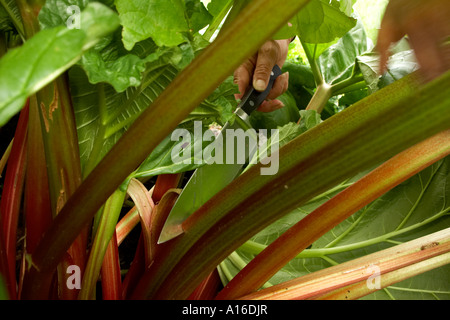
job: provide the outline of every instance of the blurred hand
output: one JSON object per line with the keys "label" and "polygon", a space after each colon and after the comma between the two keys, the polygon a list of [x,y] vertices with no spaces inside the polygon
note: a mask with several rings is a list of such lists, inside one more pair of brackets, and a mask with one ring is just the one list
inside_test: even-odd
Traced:
{"label": "blurred hand", "polygon": [[377,43],[377,46],[380,53],[380,63],[382,74],[385,70],[389,55],[388,51],[391,44],[400,40],[404,35],[408,35],[425,80],[430,80],[440,75],[450,69],[450,0],[391,0],[388,5],[382,21]]}
{"label": "blurred hand", "polygon": [[[240,94],[236,95],[236,99],[241,99],[251,82],[255,90],[262,91],[266,89],[269,82],[271,72],[276,63],[281,69],[287,57],[290,40],[272,40],[268,41],[259,49],[257,53],[243,63],[234,73],[234,80],[238,85]],[[258,111],[269,112],[284,107],[283,103],[276,98],[288,90],[289,73],[284,73],[277,78],[272,89],[269,94],[266,101],[258,108]]]}

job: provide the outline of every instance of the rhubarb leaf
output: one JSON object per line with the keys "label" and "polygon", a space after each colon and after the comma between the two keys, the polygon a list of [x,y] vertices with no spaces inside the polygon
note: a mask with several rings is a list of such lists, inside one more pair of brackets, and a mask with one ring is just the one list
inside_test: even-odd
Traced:
{"label": "rhubarb leaf", "polygon": [[[203,133],[210,128],[206,126],[201,126],[197,128],[200,135],[195,134],[194,128],[184,127],[182,126],[177,129],[186,133],[186,136],[170,135],[159,145],[143,163],[133,176],[135,178],[151,177],[162,174],[175,174],[197,169],[205,164],[203,156],[203,150],[213,141],[207,140],[203,140]],[[175,161],[172,155],[174,152],[178,152],[179,157],[177,157]]]}
{"label": "rhubarb leaf", "polygon": [[332,84],[351,77],[355,67],[355,62],[358,57],[372,50],[373,49],[373,45],[367,37],[364,27],[360,21],[359,23],[347,33],[336,43],[323,52],[318,59],[318,63],[325,79],[327,83]]}
{"label": "rhubarb leaf", "polygon": [[184,1],[180,0],[116,0],[115,3],[117,9],[123,26],[123,43],[128,50],[132,49],[136,43],[147,39],[152,38],[158,46],[177,46],[186,40],[184,33],[189,32],[189,27],[185,15],[185,6]]}
{"label": "rhubarb leaf", "polygon": [[140,86],[129,88],[123,92],[119,93],[111,86],[107,84],[92,85],[88,80],[86,74],[78,67],[72,69],[70,73],[72,94],[74,102],[74,107],[78,130],[81,161],[83,171],[86,175],[105,155],[140,114],[151,104],[176,76],[179,71],[169,64],[161,65],[155,63],[155,69],[149,69]]}
{"label": "rhubarb leaf", "polygon": [[9,51],[0,61],[0,126],[4,125],[13,115],[20,111],[29,96],[41,89],[75,64],[81,57],[84,52],[94,45],[100,39],[115,30],[118,26],[117,16],[110,8],[98,3],[91,3],[80,15],[81,29],[68,29],[65,25],[42,30],[20,47]]}
{"label": "rhubarb leaf", "polygon": [[205,27],[210,23],[213,18],[211,14],[207,10],[202,2],[197,0],[185,0],[186,8],[186,12],[188,16],[188,20],[190,31],[194,33],[197,32]]}
{"label": "rhubarb leaf", "polygon": [[356,19],[348,16],[338,8],[328,3],[330,1],[312,0],[282,29],[275,35],[275,39],[286,39],[298,34],[303,42],[316,44],[321,43],[329,43],[341,37],[356,25]]}
{"label": "rhubarb leaf", "polygon": [[55,29],[43,30],[26,42],[22,47],[11,50],[0,60],[0,127],[8,122],[11,117],[21,110],[28,96],[38,91],[61,74],[80,59],[86,40],[86,34],[80,30],[70,30],[64,27],[60,27]]}

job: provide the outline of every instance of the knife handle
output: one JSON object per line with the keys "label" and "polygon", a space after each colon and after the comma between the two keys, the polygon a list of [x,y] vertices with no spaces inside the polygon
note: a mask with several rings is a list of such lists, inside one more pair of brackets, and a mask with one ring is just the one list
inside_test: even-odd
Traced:
{"label": "knife handle", "polygon": [[281,70],[279,66],[275,65],[272,71],[270,78],[269,83],[266,89],[262,92],[255,90],[252,85],[251,87],[244,96],[243,99],[245,101],[243,106],[241,108],[248,116],[259,107],[264,101],[267,97],[272,88],[277,77],[281,75]]}

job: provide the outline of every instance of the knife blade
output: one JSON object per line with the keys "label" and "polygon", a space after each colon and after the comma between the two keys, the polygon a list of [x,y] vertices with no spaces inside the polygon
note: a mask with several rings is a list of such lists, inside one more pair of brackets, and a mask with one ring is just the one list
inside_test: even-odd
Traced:
{"label": "knife blade", "polygon": [[[198,209],[211,198],[235,179],[241,173],[245,163],[238,162],[230,163],[223,161],[223,163],[218,163],[206,164],[195,171],[181,193],[174,205],[166,221],[159,237],[158,244],[171,240],[184,232],[182,224],[190,215]],[[222,129],[216,139],[222,139],[222,146],[226,145],[224,132],[229,129],[246,129],[242,127],[252,127],[249,123],[249,115],[260,106],[267,97],[273,86],[276,79],[281,73],[279,66],[275,65],[272,71],[268,86],[263,92],[258,92],[251,85],[247,90],[242,99],[235,112],[236,117],[233,123],[227,122]],[[256,150],[256,143],[246,143],[246,161],[253,156]]]}

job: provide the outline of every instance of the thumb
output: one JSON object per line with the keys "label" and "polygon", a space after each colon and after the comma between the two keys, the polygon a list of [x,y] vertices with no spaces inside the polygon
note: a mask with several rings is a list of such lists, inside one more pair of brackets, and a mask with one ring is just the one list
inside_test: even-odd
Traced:
{"label": "thumb", "polygon": [[260,64],[258,65],[257,65],[254,72],[253,83],[253,87],[258,91],[263,91],[267,88],[269,81],[272,69],[275,64],[271,65],[267,64]]}
{"label": "thumb", "polygon": [[258,91],[263,91],[267,88],[272,70],[277,62],[278,58],[278,49],[276,44],[272,42],[268,42],[259,50],[258,54],[253,78],[253,84],[254,88]]}

